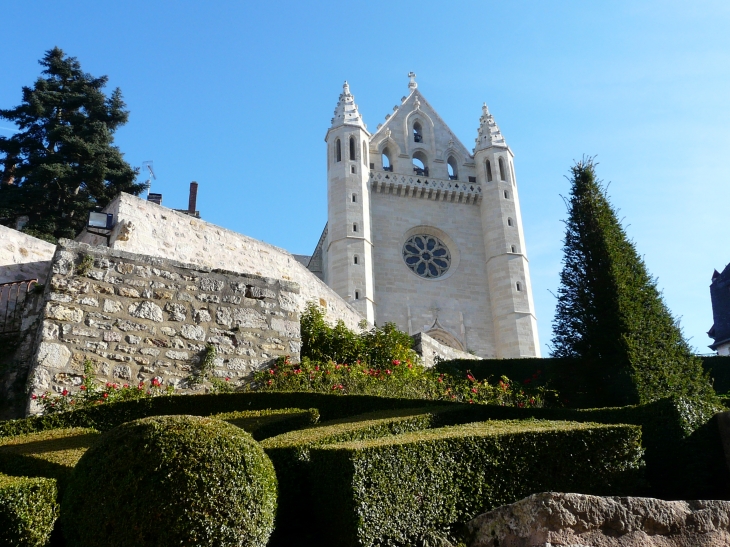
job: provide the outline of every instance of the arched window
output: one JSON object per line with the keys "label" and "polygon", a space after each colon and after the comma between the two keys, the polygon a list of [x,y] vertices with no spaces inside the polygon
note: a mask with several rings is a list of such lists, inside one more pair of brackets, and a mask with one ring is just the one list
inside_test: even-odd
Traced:
{"label": "arched window", "polygon": [[335,160],[336,162],[340,162],[342,158],[341,149],[341,143],[340,139],[337,139],[335,145]]}
{"label": "arched window", "polygon": [[353,225],[353,232],[357,232],[358,230],[358,226],[355,222]]}
{"label": "arched window", "polygon": [[353,203],[357,202],[357,194],[355,193],[353,193],[351,197]]}
{"label": "arched window", "polygon": [[352,162],[356,160],[356,144],[355,139],[352,135],[349,140],[349,158]]}
{"label": "arched window", "polygon": [[492,174],[491,163],[488,159],[486,162],[485,169],[486,169],[487,181],[490,182],[494,179],[492,179]]}
{"label": "arched window", "polygon": [[358,265],[358,256],[356,255],[354,255],[353,262],[356,265]]}
{"label": "arched window", "polygon": [[412,160],[413,170],[416,175],[429,176],[429,172],[426,155],[422,151],[418,151],[414,153]]}
{"label": "arched window", "polygon": [[364,140],[363,143],[362,147],[363,147],[362,154],[363,164],[364,162],[367,166],[367,150],[366,143]]}
{"label": "arched window", "polygon": [[506,191],[505,189],[504,193],[504,197],[505,199],[509,199],[509,191]]}
{"label": "arched window", "polygon": [[516,246],[512,245],[511,247],[511,251],[512,253],[516,253]]}
{"label": "arched window", "polygon": [[423,142],[422,126],[421,126],[420,122],[416,121],[413,126],[413,134],[414,142],[421,143]]}
{"label": "arched window", "polygon": [[516,282],[516,290],[519,292],[521,292],[522,288],[522,286],[520,282]]}
{"label": "arched window", "polygon": [[451,180],[458,180],[458,176],[457,163],[453,156],[449,156],[447,163],[447,168],[450,181]]}
{"label": "arched window", "polygon": [[387,147],[383,150],[383,151],[381,156],[383,168],[384,171],[393,171],[393,167],[390,158],[390,153]]}
{"label": "arched window", "polygon": [[360,295],[359,291],[355,291],[355,299],[359,301]]}
{"label": "arched window", "polygon": [[513,220],[510,218],[508,218],[507,221],[508,226],[512,227],[513,225]]}
{"label": "arched window", "polygon": [[505,180],[505,174],[503,158],[500,157],[498,161],[499,167],[500,180],[504,181]]}

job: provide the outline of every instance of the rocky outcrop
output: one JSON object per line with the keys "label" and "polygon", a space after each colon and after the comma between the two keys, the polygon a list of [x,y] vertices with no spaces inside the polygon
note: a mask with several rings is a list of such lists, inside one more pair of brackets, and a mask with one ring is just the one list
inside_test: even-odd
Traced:
{"label": "rocky outcrop", "polygon": [[650,498],[614,497],[602,497],[578,494],[549,492],[532,495],[516,503],[498,508],[475,518],[467,524],[470,547],[664,547],[730,547],[730,501],[666,501]]}

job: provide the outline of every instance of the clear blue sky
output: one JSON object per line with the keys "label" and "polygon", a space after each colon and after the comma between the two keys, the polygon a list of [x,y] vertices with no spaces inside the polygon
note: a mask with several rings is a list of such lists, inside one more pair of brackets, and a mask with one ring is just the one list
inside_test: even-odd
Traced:
{"label": "clear blue sky", "polygon": [[110,77],[110,88],[120,86],[131,114],[129,123],[117,133],[116,142],[134,167],[153,159],[158,178],[153,191],[163,192],[165,206],[186,207],[189,181],[200,182],[199,208],[204,219],[301,254],[310,254],[326,221],[326,173],[324,137],[344,79],[348,80],[366,122],[373,131],[407,91],[407,71],[417,72],[419,88],[468,148],[476,135],[481,104],[486,101],[514,154],[543,353],[551,332],[561,255],[568,168],[582,154],[597,155],[600,176],[610,184],[609,192],[628,232],[694,347],[705,353],[712,319],[708,287],[713,269],[722,269],[730,260],[730,5],[727,1],[499,2],[490,1],[246,2],[138,1],[4,1],[2,6],[3,26],[0,60],[0,108],[19,105],[22,86],[34,83],[44,51],[55,46],[78,58],[86,72]]}

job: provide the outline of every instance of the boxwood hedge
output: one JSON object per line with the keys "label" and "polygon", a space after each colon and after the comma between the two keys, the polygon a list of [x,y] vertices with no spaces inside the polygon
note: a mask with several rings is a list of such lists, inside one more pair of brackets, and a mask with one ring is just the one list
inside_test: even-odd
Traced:
{"label": "boxwood hedge", "polygon": [[0,475],[0,547],[41,547],[46,545],[50,537],[58,512],[56,481],[52,479],[40,478],[16,477]]}
{"label": "boxwood hedge", "polygon": [[315,507],[319,517],[318,544],[335,546],[418,545],[452,537],[455,526],[497,506],[514,502],[532,493],[549,490],[601,494],[630,494],[636,492],[642,472],[640,428],[635,426],[543,421],[498,421],[411,432],[401,435],[322,446],[312,449],[310,469]]}
{"label": "boxwood hedge", "polygon": [[[94,407],[0,422],[0,438],[50,429],[77,427],[90,427],[100,431],[106,431],[124,423],[149,416],[174,415],[190,415],[205,416],[236,411],[293,408],[317,408],[323,420],[331,420],[381,410],[412,408],[424,405],[424,400],[360,395],[336,395],[300,392],[245,392],[234,393],[195,395],[175,395],[104,404]],[[429,401],[429,405],[451,405],[452,403]]]}
{"label": "boxwood hedge", "polygon": [[250,433],[254,439],[258,441],[281,434],[313,425],[319,421],[319,412],[316,408],[306,409],[273,409],[254,411],[239,411],[217,414],[210,417],[228,422]]}
{"label": "boxwood hedge", "polygon": [[105,433],[80,459],[71,476],[60,507],[63,532],[69,544],[79,547],[150,545],[161,547],[188,545],[219,547],[247,545],[253,547],[265,547],[271,532],[276,506],[276,475],[269,459],[251,436],[235,426],[216,419],[191,416],[165,416],[147,418],[127,423]]}
{"label": "boxwood hedge", "polygon": [[313,503],[311,496],[312,486],[309,475],[310,451],[315,447],[330,443],[377,438],[412,431],[420,430],[430,427],[434,420],[434,414],[426,408],[389,411],[382,411],[324,423],[318,426],[291,432],[264,440],[261,444],[272,461],[276,470],[279,484],[279,502],[272,545],[285,545],[313,541],[311,522]]}
{"label": "boxwood hedge", "polygon": [[38,432],[4,439],[0,439],[0,473],[16,476],[43,477],[57,479],[59,490],[63,490],[67,480],[75,465],[84,453],[99,438],[99,432],[89,428],[67,428]]}

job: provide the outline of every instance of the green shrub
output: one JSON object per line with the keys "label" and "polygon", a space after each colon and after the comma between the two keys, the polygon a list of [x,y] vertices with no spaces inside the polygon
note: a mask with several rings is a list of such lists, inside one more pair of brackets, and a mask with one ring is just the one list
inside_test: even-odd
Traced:
{"label": "green shrub", "polygon": [[301,363],[293,363],[286,359],[279,359],[273,367],[255,372],[253,385],[255,390],[266,391],[301,391],[325,393],[371,395],[429,400],[435,400],[529,407],[543,406],[547,391],[542,387],[534,388],[528,385],[515,385],[506,375],[493,381],[479,380],[468,371],[450,374],[427,368],[416,362],[393,360],[388,368],[370,368],[364,365],[331,362],[323,363],[303,358]]}
{"label": "green shrub", "polygon": [[713,382],[713,386],[717,394],[726,395],[730,395],[730,356],[707,356],[701,358],[704,370],[708,373]]}
{"label": "green shrub", "polygon": [[384,369],[390,367],[393,360],[417,362],[418,356],[412,349],[412,340],[409,335],[398,330],[394,323],[387,323],[382,327],[375,327],[359,334],[349,330],[341,320],[333,327],[324,320],[325,312],[313,302],[307,305],[300,319],[302,345],[300,355],[313,361],[326,362],[362,364],[372,368]]}
{"label": "green shrub", "polygon": [[640,428],[633,426],[531,421],[503,421],[470,424],[453,427],[420,431],[376,439],[328,445],[312,449],[310,464],[317,514],[327,517],[320,522],[318,544],[335,546],[416,545],[439,538],[452,539],[453,527],[497,506],[514,502],[532,493],[548,490],[602,494],[627,494],[634,493],[641,474]]}
{"label": "green shrub", "polygon": [[251,434],[253,438],[257,441],[316,424],[319,420],[319,412],[313,408],[308,410],[296,409],[286,409],[251,411],[240,411],[218,414],[212,417],[232,424]]}
{"label": "green shrub", "polygon": [[265,546],[271,532],[276,504],[276,479],[273,467],[261,448],[247,433],[232,425],[219,420],[189,416],[168,416],[147,418],[128,423],[104,434],[94,446],[85,453],[75,468],[62,501],[61,516],[65,536],[70,544],[81,546],[134,546],[151,545],[162,547],[176,545]]}
{"label": "green shrub", "polygon": [[50,537],[58,513],[56,481],[52,479],[20,477],[11,477],[0,474],[0,547],[41,547],[46,545]]}
{"label": "green shrub", "polygon": [[311,448],[334,442],[369,439],[422,429],[430,427],[435,415],[426,408],[391,411],[382,411],[329,422],[313,427],[291,432],[264,440],[261,444],[272,461],[276,470],[279,486],[279,506],[272,545],[285,545],[306,541],[307,535],[311,530],[312,503],[308,464]]}
{"label": "green shrub", "polygon": [[57,479],[59,490],[63,491],[64,486],[74,467],[86,450],[98,440],[99,433],[93,429],[85,428],[70,428],[68,429],[57,429],[27,434],[5,439],[0,439],[0,472],[9,475],[35,477],[43,477]]}

